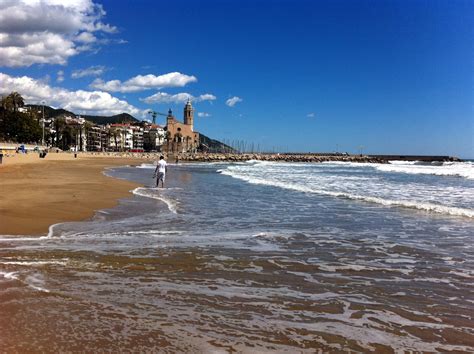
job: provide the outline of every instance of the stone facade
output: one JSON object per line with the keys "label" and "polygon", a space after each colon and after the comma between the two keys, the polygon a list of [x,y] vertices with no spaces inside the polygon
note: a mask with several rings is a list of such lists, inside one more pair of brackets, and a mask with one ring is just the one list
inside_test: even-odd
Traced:
{"label": "stone facade", "polygon": [[166,135],[167,145],[166,143],[167,151],[172,153],[195,152],[199,145],[199,133],[193,131],[193,124],[194,110],[189,99],[184,108],[184,123],[177,120],[173,115],[171,110],[169,110],[167,118]]}

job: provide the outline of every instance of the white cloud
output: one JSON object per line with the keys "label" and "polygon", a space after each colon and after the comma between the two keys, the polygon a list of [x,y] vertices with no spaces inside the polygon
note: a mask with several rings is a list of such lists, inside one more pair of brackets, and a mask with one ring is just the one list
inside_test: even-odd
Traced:
{"label": "white cloud", "polygon": [[210,117],[211,115],[211,114],[204,112],[198,112],[198,117]]}
{"label": "white cloud", "polygon": [[314,118],[315,117],[315,113],[311,112],[312,113],[308,113],[307,116],[309,118]]}
{"label": "white cloud", "polygon": [[183,87],[189,83],[196,82],[197,78],[194,76],[185,75],[178,72],[173,72],[157,76],[152,74],[136,76],[124,82],[118,80],[104,81],[100,79],[96,79],[91,83],[90,87],[111,92],[134,92],[152,89],[158,89],[168,87]]}
{"label": "white cloud", "polygon": [[74,70],[71,75],[71,78],[75,79],[84,77],[89,76],[99,76],[103,74],[108,69],[104,66],[99,65],[95,66],[92,66],[85,69],[82,69]]}
{"label": "white cloud", "polygon": [[188,99],[194,102],[208,101],[212,101],[216,99],[216,96],[209,94],[205,94],[195,97],[188,93],[180,93],[172,95],[164,92],[158,92],[155,94],[140,100],[149,104],[172,103],[185,103]]}
{"label": "white cloud", "polygon": [[45,101],[47,105],[59,107],[78,113],[85,114],[112,115],[124,112],[131,114],[137,117],[142,117],[146,115],[146,111],[137,108],[127,102],[102,91],[86,91],[82,90],[72,91],[58,87],[51,87],[45,82],[27,76],[17,77],[13,77],[0,72],[0,94],[7,94],[13,91],[17,91],[22,95],[26,102],[31,104],[38,103]]}
{"label": "white cloud", "polygon": [[226,105],[230,106],[228,107],[233,107],[238,103],[243,101],[244,100],[239,97],[235,96],[231,98],[230,97],[227,101],[226,99]]}
{"label": "white cloud", "polygon": [[215,96],[211,94],[202,94],[204,95],[200,95],[198,98],[199,101],[212,101],[216,100],[216,96]]}
{"label": "white cloud", "polygon": [[94,4],[92,0],[0,0],[0,65],[9,67],[28,66],[35,64],[66,64],[68,58],[77,54],[82,51],[93,49],[97,38],[93,33],[97,32],[112,33],[116,31],[115,27],[101,22],[101,18],[106,15],[101,5]]}
{"label": "white cloud", "polygon": [[88,44],[93,43],[97,41],[97,39],[92,33],[88,32],[81,32],[75,39],[77,42],[86,43]]}
{"label": "white cloud", "polygon": [[64,80],[64,72],[63,70],[59,70],[57,73],[57,76],[56,81],[59,82],[63,82]]}

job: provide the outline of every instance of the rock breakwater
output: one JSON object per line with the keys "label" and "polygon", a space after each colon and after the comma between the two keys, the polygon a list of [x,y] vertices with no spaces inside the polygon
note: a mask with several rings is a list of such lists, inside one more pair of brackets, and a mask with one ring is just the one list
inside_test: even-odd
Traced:
{"label": "rock breakwater", "polygon": [[194,162],[216,162],[221,161],[240,162],[252,160],[264,161],[287,162],[314,162],[314,163],[331,161],[348,162],[379,163],[385,163],[386,160],[363,155],[343,155],[303,154],[241,154],[227,154],[211,153],[205,154],[199,153],[201,154],[181,154],[177,157],[179,161]]}
{"label": "rock breakwater", "polygon": [[155,153],[119,152],[89,152],[80,154],[83,156],[101,156],[146,159],[158,159],[162,154],[170,162],[241,162],[253,160],[263,161],[286,162],[312,162],[317,163],[330,161],[347,162],[376,163],[386,163],[387,161],[383,159],[362,155],[312,154],[267,154],[259,153],[237,154],[215,153],[185,153],[177,154]]}

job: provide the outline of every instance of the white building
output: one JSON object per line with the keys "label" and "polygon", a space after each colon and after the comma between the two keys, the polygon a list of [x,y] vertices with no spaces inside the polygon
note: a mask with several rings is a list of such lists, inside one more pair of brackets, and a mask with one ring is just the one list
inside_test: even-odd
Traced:
{"label": "white building", "polygon": [[165,133],[164,128],[160,126],[155,124],[150,124],[145,127],[144,132],[144,149],[147,151],[160,151],[164,143],[165,139]]}

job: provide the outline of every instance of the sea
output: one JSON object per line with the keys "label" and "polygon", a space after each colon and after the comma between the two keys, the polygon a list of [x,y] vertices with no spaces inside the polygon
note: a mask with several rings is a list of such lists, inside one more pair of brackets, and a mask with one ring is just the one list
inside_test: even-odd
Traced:
{"label": "sea", "polygon": [[52,225],[43,237],[0,235],[0,352],[101,352],[272,353],[363,352],[391,353],[416,352],[474,352],[474,162],[429,163],[393,161],[389,164],[373,164],[342,162],[312,163],[286,163],[250,161],[238,163],[208,163],[170,164],[164,189],[156,189],[152,178],[154,165],[126,166],[105,170],[106,175],[141,183],[131,197],[121,200],[117,208],[98,210],[91,220]]}

